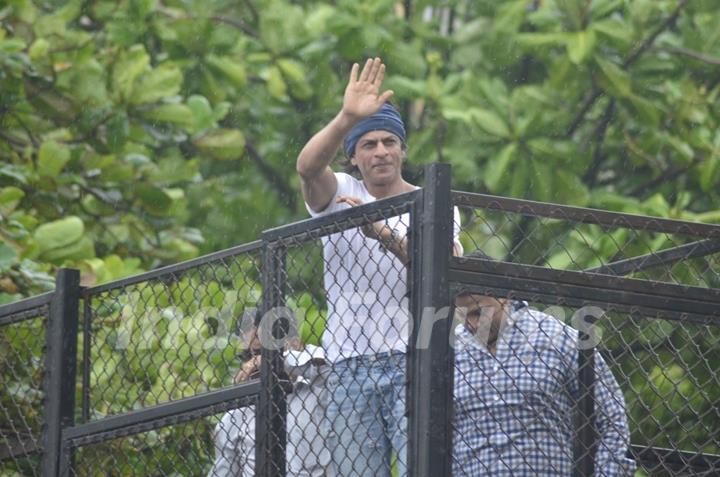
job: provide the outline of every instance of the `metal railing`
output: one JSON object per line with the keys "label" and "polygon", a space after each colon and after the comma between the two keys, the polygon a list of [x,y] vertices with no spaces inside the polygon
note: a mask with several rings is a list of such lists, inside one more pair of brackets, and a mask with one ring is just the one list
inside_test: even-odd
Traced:
{"label": "metal railing", "polygon": [[[298,466],[340,467],[339,475],[360,475],[371,466],[409,475],[491,475],[531,468],[539,475],[602,475],[604,466],[632,463],[647,476],[720,473],[720,357],[720,226],[450,191],[450,168],[435,164],[427,169],[424,189],[266,231],[259,241],[133,277],[89,288],[80,287],[78,271],[60,270],[54,292],[0,307],[2,395],[0,401],[0,475],[91,475],[101,469],[105,475],[294,475]],[[508,303],[501,328],[481,337],[456,308],[466,297]],[[381,403],[387,415],[373,421],[387,441],[381,459],[364,455],[375,431],[352,422],[350,415],[371,416],[357,396],[369,390],[386,392],[394,401]],[[323,346],[326,364],[294,369],[287,359],[298,344]],[[254,356],[250,338],[259,329],[259,378],[236,375]],[[372,237],[374,223],[393,229],[388,243]],[[369,372],[379,365],[394,380],[389,384]],[[505,375],[504,381],[482,375],[492,364]],[[459,241],[469,259],[451,256]],[[355,328],[342,318],[350,313],[359,319]],[[558,332],[551,340],[536,330]],[[551,420],[542,433],[533,425]],[[618,405],[609,409],[607,395]],[[525,334],[529,322],[536,333]]]}

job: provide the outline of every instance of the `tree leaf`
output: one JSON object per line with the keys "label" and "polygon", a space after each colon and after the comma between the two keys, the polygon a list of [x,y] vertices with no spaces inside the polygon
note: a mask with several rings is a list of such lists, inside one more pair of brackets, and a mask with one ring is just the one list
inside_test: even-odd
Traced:
{"label": "tree leaf", "polygon": [[245,145],[245,138],[242,132],[236,129],[218,129],[195,140],[195,144],[198,149],[216,159],[227,160],[237,159],[241,157],[244,151]]}
{"label": "tree leaf", "polygon": [[121,101],[127,100],[131,97],[135,81],[145,70],[149,64],[150,58],[146,52],[143,45],[135,45],[120,55],[120,57],[113,67],[113,76],[112,80],[113,90]]}
{"label": "tree leaf", "polygon": [[655,103],[637,95],[631,94],[629,97],[630,102],[634,110],[645,123],[653,127],[659,126],[660,118],[662,113]]}
{"label": "tree leaf", "polygon": [[50,250],[67,246],[79,240],[83,236],[84,230],[84,225],[82,220],[76,216],[70,216],[65,218],[45,223],[39,226],[34,233],[34,239],[37,245],[38,253],[43,253]]}
{"label": "tree leaf", "polygon": [[574,33],[575,34],[568,38],[567,47],[568,55],[571,61],[575,64],[581,64],[592,55],[595,47],[596,39],[595,32],[592,30],[585,30]]}
{"label": "tree leaf", "polygon": [[161,216],[166,214],[173,202],[171,197],[161,188],[148,183],[140,183],[135,185],[134,190],[134,196],[139,199],[141,207],[151,213],[151,214]]}
{"label": "tree leaf", "polygon": [[172,123],[185,127],[192,127],[195,123],[194,111],[187,105],[179,103],[163,103],[149,110],[144,110],[141,114],[143,118],[153,121]]}
{"label": "tree leaf", "polygon": [[194,121],[194,126],[193,131],[197,132],[214,127],[216,126],[211,105],[209,101],[204,96],[198,95],[194,95],[187,99],[187,106],[192,112],[192,117]]}
{"label": "tree leaf", "polygon": [[71,155],[70,148],[66,145],[51,140],[43,142],[38,153],[38,174],[42,176],[51,177],[57,177],[70,159]]}
{"label": "tree leaf", "polygon": [[510,143],[504,147],[494,156],[490,159],[485,167],[483,175],[483,180],[486,186],[492,193],[498,193],[501,189],[501,185],[506,182],[509,175],[510,166],[514,160],[517,147],[516,143]]}
{"label": "tree leaf", "polygon": [[244,88],[246,83],[246,72],[242,63],[228,56],[224,56],[208,55],[205,59],[210,66],[225,77],[233,85],[238,88]]}
{"label": "tree leaf", "polygon": [[4,272],[17,262],[18,258],[17,251],[12,247],[4,243],[0,243],[0,273]]}
{"label": "tree leaf", "polygon": [[166,64],[158,67],[144,74],[137,80],[132,89],[132,95],[130,99],[130,104],[141,104],[155,102],[163,98],[176,95],[180,90],[183,78],[182,73],[176,65]]}
{"label": "tree leaf", "polygon": [[493,135],[505,138],[510,137],[510,130],[503,120],[495,113],[488,110],[477,108],[474,108],[469,111],[473,119],[478,126],[487,132]]}
{"label": "tree leaf", "polygon": [[12,186],[7,186],[9,187],[0,188],[0,213],[3,215],[7,215],[11,213],[25,195],[24,191],[22,189]]}
{"label": "tree leaf", "polygon": [[626,98],[632,96],[632,91],[629,77],[627,73],[611,62],[596,56],[595,61],[599,68],[599,77],[600,83],[604,90],[614,97]]}
{"label": "tree leaf", "polygon": [[283,78],[280,69],[276,66],[269,68],[267,79],[267,88],[269,93],[275,98],[283,101],[287,99],[287,85]]}
{"label": "tree leaf", "polygon": [[276,63],[290,86],[290,90],[293,96],[302,100],[308,100],[312,95],[312,89],[307,80],[307,74],[306,70],[302,64],[294,60],[283,58],[279,58]]}
{"label": "tree leaf", "polygon": [[95,253],[94,244],[91,238],[87,236],[82,236],[79,240],[64,246],[48,250],[42,253],[39,258],[49,262],[59,264],[68,261],[80,260],[94,257]]}

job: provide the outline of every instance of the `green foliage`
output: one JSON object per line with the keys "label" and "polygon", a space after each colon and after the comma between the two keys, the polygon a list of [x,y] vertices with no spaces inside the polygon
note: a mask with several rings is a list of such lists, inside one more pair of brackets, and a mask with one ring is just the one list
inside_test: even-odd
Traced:
{"label": "green foliage", "polygon": [[[720,129],[718,122],[720,36],[716,26],[720,20],[715,1],[637,0],[470,1],[434,2],[282,0],[210,1],[149,0],[41,2],[13,0],[0,9],[0,305],[52,288],[52,273],[57,266],[79,267],[88,286],[255,239],[263,229],[307,216],[300,201],[294,161],[304,142],[337,112],[351,63],[379,54],[389,66],[386,81],[408,122],[409,173],[428,162],[445,161],[453,165],[455,189],[715,223],[720,222]],[[606,262],[618,252],[615,244],[627,244],[626,253],[647,253],[669,245],[653,235],[633,237],[588,226],[571,233],[549,220],[540,231],[543,257],[528,243],[516,251],[523,262],[578,269]],[[170,393],[180,397],[202,379],[226,380],[229,370],[221,366],[213,378],[156,364],[156,353],[149,351],[125,362],[115,353],[103,355],[129,376],[141,369],[148,383],[184,376]],[[463,238],[470,248],[479,242],[489,254],[504,257],[528,222],[504,223],[494,214],[478,214]],[[172,358],[195,359],[194,341],[213,332],[214,317],[199,318],[192,305],[182,310],[183,320],[171,320],[161,313],[176,302],[148,304],[146,320],[160,327],[178,326],[184,341]],[[323,320],[316,290],[304,290],[295,300],[308,314],[303,336],[313,337]],[[699,277],[690,264],[672,271],[686,283],[718,286],[710,270]],[[673,371],[646,369],[656,386],[665,386],[663,378],[680,384]],[[172,299],[190,303],[189,292],[176,288]],[[121,390],[137,396],[148,390],[133,385]],[[212,280],[202,284],[204,295],[213,296]],[[99,341],[114,339],[113,323]]]}

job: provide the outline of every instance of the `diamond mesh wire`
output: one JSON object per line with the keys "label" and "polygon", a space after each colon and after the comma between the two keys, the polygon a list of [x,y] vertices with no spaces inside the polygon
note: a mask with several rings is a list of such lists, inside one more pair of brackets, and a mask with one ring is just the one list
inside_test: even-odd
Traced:
{"label": "diamond mesh wire", "polygon": [[118,432],[111,432],[69,442],[74,452],[74,461],[69,474],[75,476],[125,476],[129,475],[146,476],[208,476],[253,475],[254,455],[254,412],[255,397],[238,400],[235,404],[236,408],[220,412],[227,404],[202,409],[200,414],[179,415]]}
{"label": "diamond mesh wire", "polygon": [[[583,330],[593,328],[597,350],[611,375],[596,361],[595,408],[600,439],[596,455],[596,475],[633,475],[628,471],[616,473],[627,448],[626,436],[636,450],[656,448],[685,452],[687,456],[706,454],[716,459],[720,449],[720,377],[717,373],[720,358],[716,352],[720,343],[720,326],[669,321],[656,316],[640,317],[614,311],[612,304],[593,303],[589,309],[563,306],[561,299],[554,305],[531,303],[529,307],[506,314],[494,348],[488,345],[494,335],[488,327],[461,325],[472,319],[488,322],[490,299],[478,294],[472,296],[477,306],[486,308],[484,318],[456,313],[454,405],[455,409],[453,475],[512,475],[532,471],[534,475],[569,475],[573,460],[573,445],[578,444],[574,419],[579,398],[577,377],[578,357],[576,333],[560,324]],[[624,462],[647,475],[709,475],[718,469],[640,459],[635,463]],[[472,307],[466,297],[457,299],[458,306]],[[592,326],[583,317],[593,315],[597,320]],[[609,392],[615,384],[619,393]]]}
{"label": "diamond mesh wire", "polygon": [[[720,249],[717,242],[686,234],[656,232],[619,225],[615,226],[581,223],[575,220],[525,216],[513,213],[492,211],[461,206],[462,220],[461,240],[468,251],[478,249],[496,259],[514,263],[520,263],[561,270],[596,270],[603,273],[654,281],[712,288],[720,288]],[[615,271],[607,265],[630,259],[637,259],[635,266],[623,267],[623,272]],[[664,252],[687,244],[697,244],[677,253],[674,260],[664,259]]]}
{"label": "diamond mesh wire", "polygon": [[0,395],[0,474],[40,475],[40,453],[42,445],[41,433],[43,426],[44,397],[43,384],[45,361],[44,349],[45,345],[45,331],[49,307],[43,306],[22,312],[22,319],[0,327]]}
{"label": "diamond mesh wire", "polygon": [[[409,215],[406,211],[410,203],[402,207],[383,210],[374,215],[340,222],[282,238],[276,241],[286,252],[281,280],[282,302],[292,313],[294,325],[290,327],[290,339],[286,347],[284,375],[293,385],[288,398],[288,422],[287,476],[313,469],[345,476],[393,473],[405,475],[407,444],[407,422],[405,406],[405,358],[409,318],[407,298],[407,275]],[[303,360],[311,360],[314,346],[323,346],[323,358],[303,364]],[[300,449],[308,449],[304,463],[294,467]],[[301,351],[288,352],[297,342]],[[304,418],[305,426],[298,425],[299,418]]]}
{"label": "diamond mesh wire", "polygon": [[[284,388],[279,401],[270,403],[275,413],[287,413],[286,429],[271,428],[287,463],[287,476],[312,468],[320,473],[339,466],[339,475],[387,472],[404,476],[407,425],[405,360],[407,324],[407,258],[409,203],[322,225],[308,224],[269,242],[284,254],[274,280],[275,306],[283,306],[292,326],[280,342],[281,362],[272,379]],[[86,405],[91,421],[228,386],[241,365],[242,331],[250,329],[262,295],[260,247],[171,269],[142,280],[124,280],[85,292],[90,341],[89,382]],[[632,451],[641,475],[713,475],[720,460],[720,383],[717,376],[720,323],[628,314],[611,303],[595,303],[604,313],[594,325],[601,335],[595,355],[599,387],[611,390],[596,401],[596,412],[610,424],[598,430],[623,436],[625,418]],[[454,475],[514,475],[526,467],[535,475],[564,475],[576,452],[595,450],[579,448],[572,421],[583,388],[577,383],[577,349],[561,347],[576,342],[570,325],[578,308],[567,307],[564,299],[548,302],[548,292],[530,298],[531,306],[553,317],[552,326],[520,335],[521,340],[504,355],[515,364],[496,363],[476,351],[456,354],[455,378]],[[653,231],[655,227],[610,226],[463,207],[461,240],[467,254],[478,248],[496,259],[560,270],[581,270],[712,289],[719,288],[720,265],[716,238]],[[75,441],[75,475],[212,475],[218,436],[227,436],[227,448],[246,457],[232,457],[229,464],[239,476],[254,455],[243,439],[253,437],[254,407],[228,412],[207,408],[200,413],[136,427],[132,433],[106,433],[100,438]],[[23,441],[35,446],[42,428],[42,349],[47,310],[43,308],[28,320],[1,327],[3,392],[0,407],[2,449]],[[0,474],[38,475],[38,458],[15,456],[0,460]],[[661,449],[685,453],[672,463]],[[616,448],[600,439],[597,455]],[[610,453],[618,464],[627,464],[619,451]],[[311,352],[322,344],[325,362]],[[695,466],[702,456],[716,464]],[[646,450],[654,451],[661,459],[647,459]],[[491,452],[495,458],[479,458],[482,452]],[[625,411],[612,413],[611,402]],[[11,381],[31,384],[5,387]],[[457,449],[464,444],[469,460]]]}
{"label": "diamond mesh wire", "polygon": [[86,405],[90,420],[190,396],[229,385],[240,362],[239,356],[244,347],[241,331],[252,327],[256,309],[260,306],[262,291],[260,281],[261,259],[258,249],[203,262],[191,268],[171,271],[147,280],[90,291],[86,311],[90,326],[90,361],[82,364],[89,367],[89,386],[86,390]]}
{"label": "diamond mesh wire", "polygon": [[[720,321],[709,318],[704,323],[670,319],[660,311],[650,316],[622,312],[612,303],[592,303],[603,310],[593,328],[600,333],[597,348],[622,392],[634,459],[643,453],[646,457],[637,460],[638,475],[712,475],[717,469],[720,446],[720,412],[716,406],[720,396],[717,353]],[[611,226],[580,222],[573,217],[563,219],[534,216],[530,202],[523,214],[462,206],[463,224],[461,238],[467,255],[478,249],[496,260],[559,270],[573,270],[624,276],[630,278],[712,289],[713,294],[720,286],[720,251],[717,238],[698,234],[658,232],[651,218],[637,227],[620,222]],[[455,387],[454,458],[454,475],[475,475],[479,472],[494,475],[512,475],[530,467],[535,475],[566,475],[573,456],[568,440],[578,443],[566,416],[553,438],[532,436],[533,423],[543,427],[549,420],[546,414],[563,400],[552,394],[533,408],[531,399],[505,403],[504,394],[544,391],[557,369],[578,365],[575,351],[561,365],[540,358],[558,352],[557,345],[519,339],[503,359],[490,356],[482,346],[456,354]],[[563,299],[547,302],[554,285],[548,282],[540,310],[547,309],[570,325],[570,317],[580,310],[566,307]],[[495,409],[469,425],[467,418],[476,409]],[[511,425],[523,419],[529,424],[521,432]],[[596,412],[606,408],[608,399],[596,401]],[[694,466],[702,457],[709,457],[710,466]],[[573,383],[555,380],[566,393]],[[595,459],[603,463],[602,439]],[[661,458],[647,458],[647,449],[652,449]],[[538,358],[524,364],[524,353]],[[585,221],[594,221],[593,211],[587,211]],[[490,462],[489,468],[477,468],[480,461]],[[587,285],[592,286],[593,277],[589,273]],[[492,375],[501,383],[494,386]]]}

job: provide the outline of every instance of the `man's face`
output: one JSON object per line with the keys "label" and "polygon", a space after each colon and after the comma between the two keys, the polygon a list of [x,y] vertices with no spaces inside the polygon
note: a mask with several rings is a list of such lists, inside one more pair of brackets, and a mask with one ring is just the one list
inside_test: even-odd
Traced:
{"label": "man's face", "polygon": [[464,294],[457,297],[455,301],[457,316],[463,321],[465,325],[470,331],[486,341],[493,330],[497,333],[501,328],[504,321],[504,305],[506,300],[478,294]]}
{"label": "man's face", "polygon": [[401,168],[405,155],[402,142],[398,136],[387,131],[372,131],[361,136],[356,145],[354,155],[351,159],[351,163],[358,168],[365,182],[375,185],[385,185],[401,179]]}

